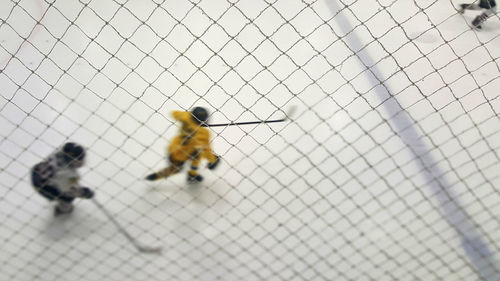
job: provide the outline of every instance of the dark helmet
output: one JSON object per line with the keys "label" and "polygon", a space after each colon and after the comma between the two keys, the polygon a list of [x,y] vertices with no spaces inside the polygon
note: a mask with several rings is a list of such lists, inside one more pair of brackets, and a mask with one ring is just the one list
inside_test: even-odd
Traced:
{"label": "dark helmet", "polygon": [[62,149],[63,156],[67,163],[74,161],[83,161],[85,157],[85,149],[81,146],[78,144],[71,142],[65,143]]}
{"label": "dark helmet", "polygon": [[205,108],[201,107],[196,107],[192,109],[191,113],[193,121],[197,124],[199,124],[206,123],[208,120],[208,112]]}

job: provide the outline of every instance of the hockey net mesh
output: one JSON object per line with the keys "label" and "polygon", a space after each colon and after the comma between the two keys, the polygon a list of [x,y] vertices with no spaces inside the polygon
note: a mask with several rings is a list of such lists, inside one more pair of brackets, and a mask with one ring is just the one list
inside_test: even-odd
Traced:
{"label": "hockey net mesh", "polygon": [[[457,13],[458,1],[317,0],[163,1],[80,1],[4,0],[0,8],[0,100],[1,238],[1,280],[471,280],[498,280],[500,197],[498,191],[500,171],[499,152],[500,27],[497,14],[486,21],[481,33],[468,27],[476,12]],[[30,168],[66,141],[76,141],[88,148],[88,163],[81,171],[81,184],[96,189],[97,198],[140,243],[164,246],[161,256],[141,255],[93,205],[83,199],[76,202],[76,212],[69,218],[53,219],[51,205],[32,190],[29,178]],[[169,115],[172,110],[188,110],[197,105],[208,108],[213,123],[281,119],[290,107],[297,106],[297,113],[284,123],[213,128],[212,147],[224,160],[215,172],[200,169],[206,180],[198,186],[186,185],[185,171],[160,182],[144,182],[144,175],[166,166],[166,147],[179,128]]]}

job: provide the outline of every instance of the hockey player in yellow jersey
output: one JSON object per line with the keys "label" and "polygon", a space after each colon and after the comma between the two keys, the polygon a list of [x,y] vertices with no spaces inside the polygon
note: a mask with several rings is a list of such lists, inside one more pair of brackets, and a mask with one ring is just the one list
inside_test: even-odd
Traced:
{"label": "hockey player in yellow jersey", "polygon": [[169,166],[157,172],[147,176],[146,180],[152,181],[171,176],[181,171],[185,162],[190,161],[191,165],[187,175],[188,183],[200,182],[204,179],[198,172],[199,165],[202,159],[208,160],[207,168],[212,170],[216,168],[220,161],[220,157],[214,154],[210,145],[210,133],[206,126],[208,119],[208,113],[206,109],[202,107],[195,107],[191,112],[181,111],[173,111],[172,115],[174,119],[181,123],[180,133],[173,139],[168,148],[168,156]]}

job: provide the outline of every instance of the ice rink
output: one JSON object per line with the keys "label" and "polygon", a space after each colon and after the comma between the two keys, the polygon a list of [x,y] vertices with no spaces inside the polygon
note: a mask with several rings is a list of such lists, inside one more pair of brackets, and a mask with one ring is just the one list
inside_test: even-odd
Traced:
{"label": "ice rink", "polygon": [[[456,12],[457,0],[278,0],[272,1],[250,0],[129,0],[0,0],[0,281],[73,280],[401,280],[500,281],[500,15],[489,18],[479,32],[468,25],[481,11]],[[30,183],[30,168],[69,140],[87,147],[87,165],[81,169],[81,185],[96,189],[96,198],[140,244],[164,247],[161,255],[141,254],[90,200],[76,200],[73,215],[53,218],[53,205],[35,192]],[[166,147],[180,129],[171,116],[172,110],[189,110],[195,106],[205,106],[211,113],[210,123],[281,119],[293,106],[297,109],[288,122],[212,128],[212,147],[223,159],[217,170],[199,169],[205,179],[201,184],[186,184],[186,171],[159,182],[146,182],[143,177],[166,166]]]}

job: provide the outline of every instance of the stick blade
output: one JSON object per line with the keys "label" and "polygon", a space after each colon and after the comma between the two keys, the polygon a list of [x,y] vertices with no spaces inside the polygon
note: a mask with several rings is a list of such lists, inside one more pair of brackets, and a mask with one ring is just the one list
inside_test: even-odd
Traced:
{"label": "stick blade", "polygon": [[297,109],[297,106],[295,105],[294,105],[290,106],[290,107],[286,113],[285,119],[287,120],[291,120],[292,117],[295,113]]}

